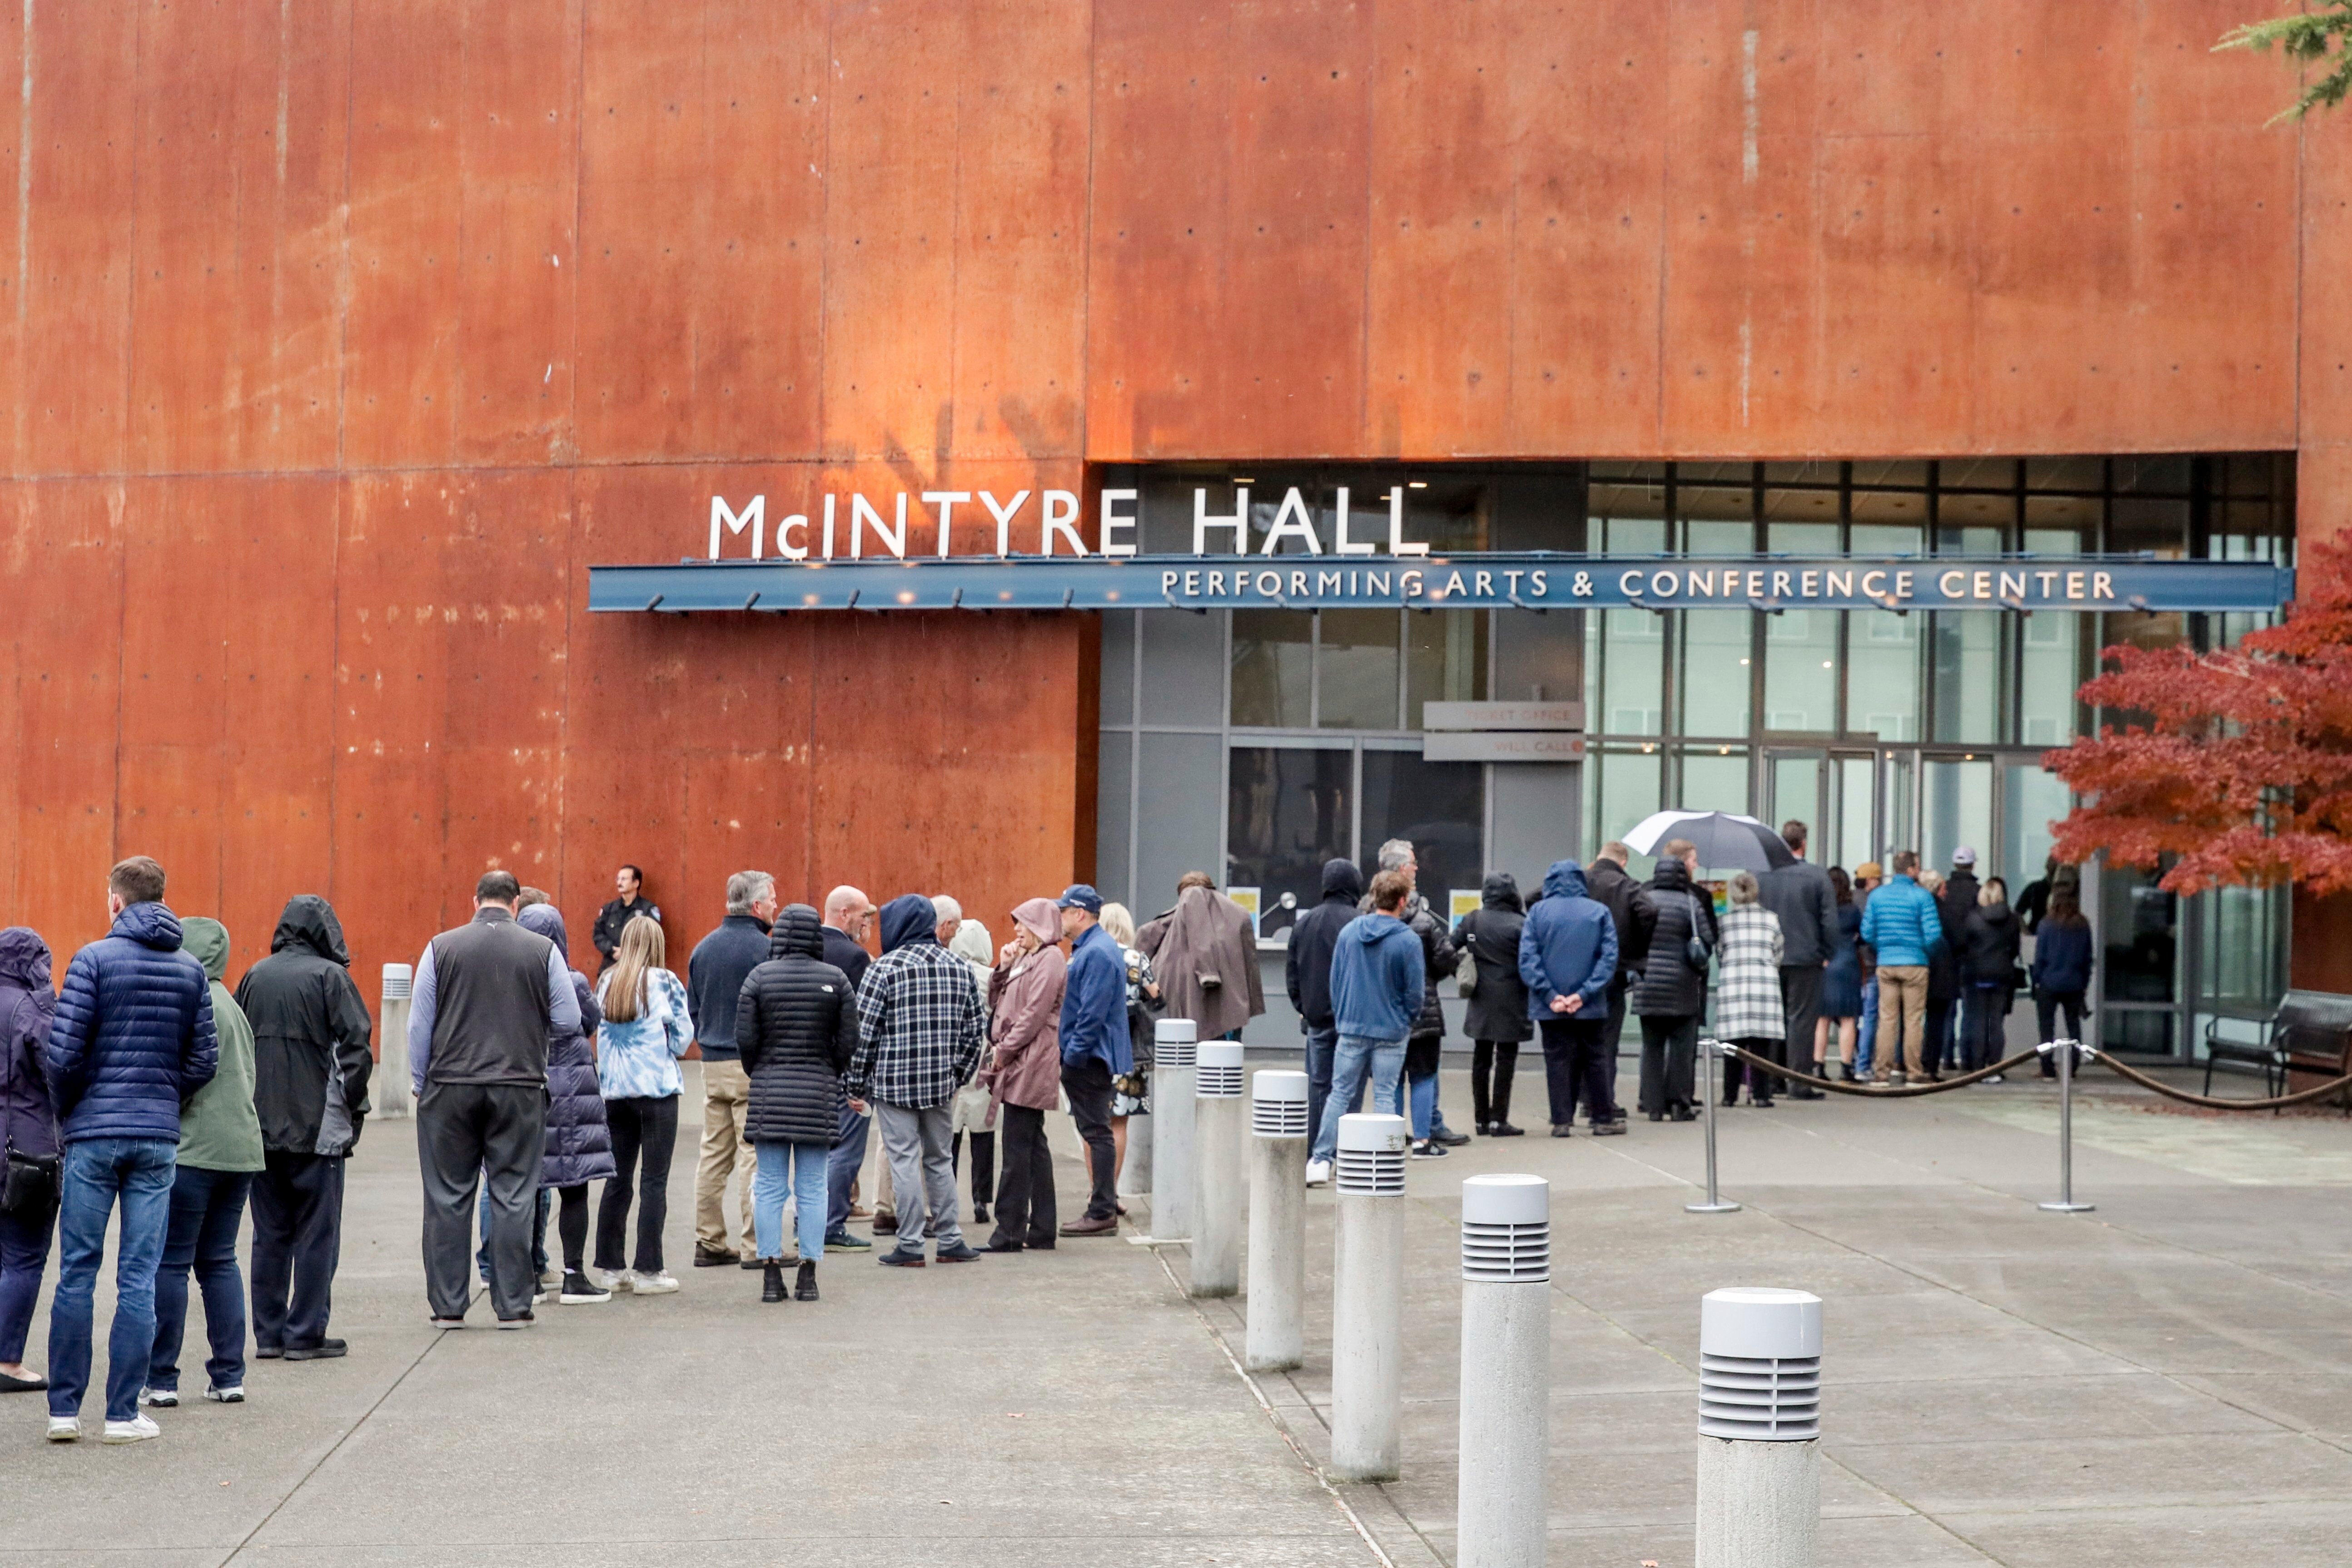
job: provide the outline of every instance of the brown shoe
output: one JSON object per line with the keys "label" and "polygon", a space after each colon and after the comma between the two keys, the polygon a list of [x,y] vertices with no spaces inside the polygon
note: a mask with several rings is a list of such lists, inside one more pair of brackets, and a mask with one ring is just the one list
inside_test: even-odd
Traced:
{"label": "brown shoe", "polygon": [[1115,1235],[1118,1228],[1118,1218],[1114,1215],[1097,1219],[1082,1218],[1060,1226],[1059,1235],[1066,1237],[1106,1237]]}

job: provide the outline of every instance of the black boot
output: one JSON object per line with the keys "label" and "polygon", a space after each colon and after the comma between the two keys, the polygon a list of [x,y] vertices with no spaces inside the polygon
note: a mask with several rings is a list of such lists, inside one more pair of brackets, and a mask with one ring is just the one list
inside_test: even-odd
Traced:
{"label": "black boot", "polygon": [[[779,1260],[766,1260],[763,1266],[763,1287],[761,1300],[765,1303],[782,1302],[787,1299],[782,1274],[782,1266]],[[811,1266],[803,1262],[803,1268],[805,1275]]]}
{"label": "black boot", "polygon": [[818,1300],[818,1290],[815,1279],[816,1268],[814,1260],[804,1256],[800,1263],[794,1293],[797,1300],[803,1301],[813,1301]]}

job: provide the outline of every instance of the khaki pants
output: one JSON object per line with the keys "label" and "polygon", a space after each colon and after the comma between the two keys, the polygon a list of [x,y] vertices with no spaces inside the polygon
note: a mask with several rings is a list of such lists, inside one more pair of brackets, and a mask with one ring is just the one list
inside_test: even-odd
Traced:
{"label": "khaki pants", "polygon": [[1885,1083],[1898,1059],[1909,1078],[1916,1079],[1926,1076],[1925,1056],[1927,1041],[1926,1020],[1929,971],[1925,965],[1881,965],[1876,968],[1878,1016],[1873,1076],[1875,1082]]}
{"label": "khaki pants", "polygon": [[[743,1136],[748,1109],[748,1078],[739,1060],[704,1060],[703,1067],[704,1100],[702,1137],[695,1185],[695,1223],[698,1247],[715,1252],[735,1252],[747,1258],[755,1252],[751,1192],[755,1164],[753,1151]],[[730,1244],[725,1216],[725,1195],[730,1174],[740,1170],[740,1247]]]}

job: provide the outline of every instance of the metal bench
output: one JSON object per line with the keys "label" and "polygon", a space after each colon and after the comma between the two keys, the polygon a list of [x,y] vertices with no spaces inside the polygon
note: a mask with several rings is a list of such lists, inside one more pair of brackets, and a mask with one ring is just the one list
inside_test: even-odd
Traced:
{"label": "metal bench", "polygon": [[[2255,1042],[2228,1039],[2218,1033],[2225,1019],[2209,1019],[2204,1035],[2207,1060],[2204,1092],[2210,1094],[2213,1068],[2218,1062],[2233,1061],[2254,1067],[2263,1071],[2266,1098],[2287,1093],[2291,1075],[2298,1072],[2330,1079],[2352,1074],[2352,995],[2301,989],[2287,991]],[[2343,1100],[2347,1116],[2352,1116],[2352,1093]]]}

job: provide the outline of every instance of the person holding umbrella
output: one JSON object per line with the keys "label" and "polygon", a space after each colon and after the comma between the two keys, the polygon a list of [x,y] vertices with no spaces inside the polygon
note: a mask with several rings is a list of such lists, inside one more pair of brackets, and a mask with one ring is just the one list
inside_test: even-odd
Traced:
{"label": "person holding umbrella", "polygon": [[1700,862],[1696,848],[1688,839],[1675,838],[1664,842],[1649,890],[1657,918],[1643,971],[1630,994],[1633,1011],[1641,1020],[1643,1040],[1639,1105],[1651,1121],[1692,1121],[1696,1038],[1707,993],[1707,963],[1719,936],[1710,899],[1695,892],[1695,876]]}

